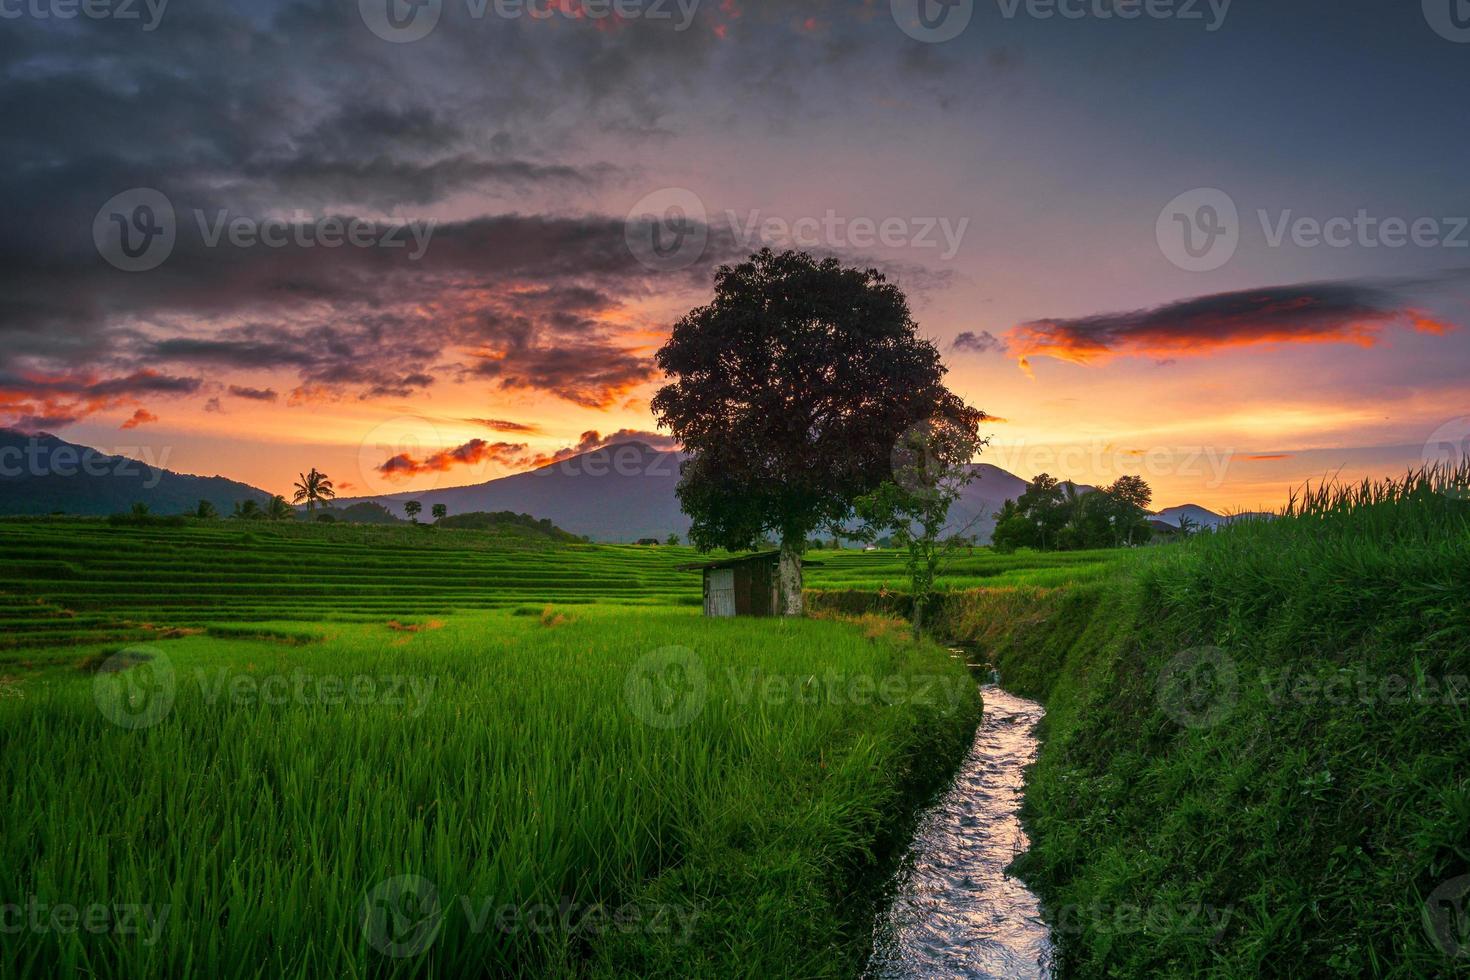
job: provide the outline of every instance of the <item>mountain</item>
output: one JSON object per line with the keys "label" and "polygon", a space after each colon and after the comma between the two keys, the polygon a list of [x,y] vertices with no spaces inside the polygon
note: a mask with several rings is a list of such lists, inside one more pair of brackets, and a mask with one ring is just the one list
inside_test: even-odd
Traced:
{"label": "mountain", "polygon": [[445,504],[450,514],[507,511],[531,514],[571,533],[601,541],[630,542],[646,536],[663,540],[670,532],[686,536],[690,521],[680,510],[675,493],[682,453],[657,450],[637,441],[614,444],[529,471],[469,486],[390,494],[371,498],[338,498],[335,506],[342,507],[368,499],[386,505],[395,515],[403,513],[402,503],[409,500],[421,501],[425,515],[437,504]]}
{"label": "mountain", "polygon": [[1229,518],[1201,506],[1192,504],[1185,504],[1162,509],[1154,515],[1155,519],[1177,528],[1181,517],[1188,517],[1197,528],[1207,528],[1214,529],[1230,522]]}
{"label": "mountain", "polygon": [[271,495],[255,487],[218,476],[206,477],[178,473],[126,457],[111,455],[44,433],[33,435],[0,428],[0,514],[39,515],[59,512],[75,515],[104,515],[128,511],[135,502],[145,503],[154,514],[175,514],[194,511],[200,499],[210,500],[222,516],[229,514],[237,500],[254,499],[263,504]]}
{"label": "mountain", "polygon": [[[960,498],[952,504],[949,514],[949,527],[968,537],[973,535],[981,542],[988,542],[995,526],[994,514],[999,510],[1005,501],[1019,497],[1028,487],[1028,481],[989,463],[972,464],[972,470],[977,476],[962,489]],[[1079,492],[1090,492],[1094,487],[1078,485]]]}
{"label": "mountain", "polygon": [[[386,495],[380,497],[338,499],[337,507],[368,499],[385,505],[400,515],[403,501],[418,500],[427,514],[435,504],[445,503],[451,515],[471,511],[511,511],[531,513],[567,531],[599,541],[630,542],[646,536],[662,540],[671,533],[687,536],[690,520],[680,511],[675,492],[683,453],[655,450],[642,442],[621,442],[530,471],[475,485]],[[979,477],[969,483],[951,510],[950,527],[987,542],[994,525],[993,515],[1005,501],[1025,491],[1028,482],[996,466],[983,463],[973,465]],[[1095,488],[1079,486],[1084,493]]]}
{"label": "mountain", "polygon": [[[337,498],[326,511],[340,520],[381,521],[404,517],[403,502],[417,499],[427,516],[435,504],[444,504],[452,516],[478,512],[526,514],[571,533],[598,541],[631,542],[643,538],[665,539],[671,532],[686,538],[690,522],[680,509],[675,495],[683,453],[657,450],[642,442],[630,441],[610,445],[526,472],[474,485],[369,497]],[[155,515],[192,512],[200,499],[210,500],[222,516],[229,514],[237,500],[254,499],[262,504],[270,498],[266,491],[225,478],[182,474],[61,440],[48,434],[31,436],[0,428],[0,514],[50,514],[105,515],[129,510],[135,502],[144,502]],[[969,483],[950,511],[950,529],[988,542],[1000,505],[1026,491],[1026,481],[996,466],[982,462],[973,466],[978,478]],[[1194,504],[1162,510],[1155,518],[1175,526],[1183,513],[1202,526],[1215,527],[1228,519]],[[1081,484],[1081,493],[1096,489]]]}

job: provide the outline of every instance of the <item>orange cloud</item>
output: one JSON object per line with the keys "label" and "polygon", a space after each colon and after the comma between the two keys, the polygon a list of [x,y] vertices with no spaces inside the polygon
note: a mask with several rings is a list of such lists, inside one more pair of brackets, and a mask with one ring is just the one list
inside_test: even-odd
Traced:
{"label": "orange cloud", "polygon": [[130,418],[123,422],[120,428],[124,430],[133,429],[145,424],[157,422],[160,418],[153,413],[143,408],[138,408]]}
{"label": "orange cloud", "polygon": [[405,478],[424,473],[444,472],[458,466],[474,465],[487,462],[495,462],[516,465],[524,464],[527,446],[523,443],[489,442],[483,439],[475,438],[455,448],[441,451],[419,459],[407,453],[401,453],[391,457],[377,467],[379,472],[390,478]]}

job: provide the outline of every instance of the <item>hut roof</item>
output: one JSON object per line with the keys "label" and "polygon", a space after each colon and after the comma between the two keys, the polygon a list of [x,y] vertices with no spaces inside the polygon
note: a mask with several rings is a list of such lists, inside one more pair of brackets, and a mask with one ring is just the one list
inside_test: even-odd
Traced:
{"label": "hut roof", "polygon": [[[675,570],[687,571],[729,568],[748,563],[767,561],[773,562],[779,560],[780,551],[774,550],[763,551],[741,556],[737,556],[705,562],[684,563],[674,566]],[[821,566],[821,562],[802,561],[803,567]]]}

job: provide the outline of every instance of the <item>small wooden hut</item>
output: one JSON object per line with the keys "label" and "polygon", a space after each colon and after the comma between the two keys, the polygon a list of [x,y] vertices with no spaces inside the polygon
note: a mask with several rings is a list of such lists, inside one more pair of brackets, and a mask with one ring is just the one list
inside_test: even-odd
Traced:
{"label": "small wooden hut", "polygon": [[676,566],[677,570],[701,571],[703,576],[703,605],[705,616],[720,617],[743,615],[760,616],[776,616],[779,606],[777,567],[779,556],[777,550],[701,563],[687,563]]}

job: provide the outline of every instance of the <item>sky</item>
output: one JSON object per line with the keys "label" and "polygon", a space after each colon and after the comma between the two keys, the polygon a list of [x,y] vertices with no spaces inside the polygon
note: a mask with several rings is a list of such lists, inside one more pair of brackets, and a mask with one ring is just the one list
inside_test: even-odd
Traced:
{"label": "sky", "polygon": [[314,465],[350,496],[477,483],[626,437],[671,446],[647,408],[661,381],[652,357],[678,317],[711,297],[714,270],[763,246],[796,247],[883,272],[907,292],[920,332],[940,346],[953,390],[992,416],[985,460],[1029,479],[1040,471],[1091,484],[1140,473],[1160,506],[1192,502],[1227,512],[1277,507],[1302,482],[1392,474],[1470,447],[1470,124],[1470,13],[1459,0],[1270,3],[1262,0],[914,0],[791,3],[736,0],[336,0],[280,2],[0,0],[0,141],[7,164],[0,178],[0,424],[282,492]]}

